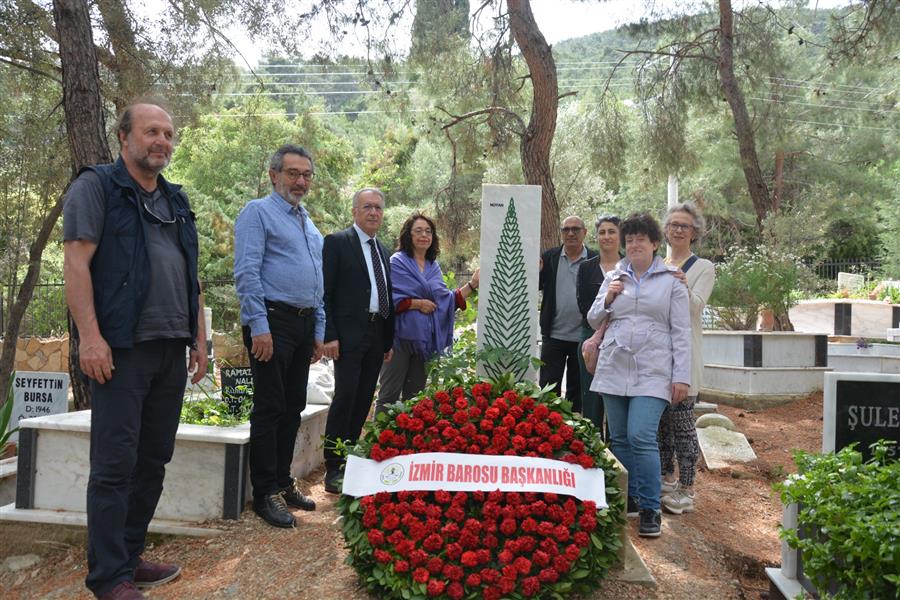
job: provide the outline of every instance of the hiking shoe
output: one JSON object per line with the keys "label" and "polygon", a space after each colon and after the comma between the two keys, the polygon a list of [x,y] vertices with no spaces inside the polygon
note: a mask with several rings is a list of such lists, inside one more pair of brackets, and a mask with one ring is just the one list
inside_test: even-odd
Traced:
{"label": "hiking shoe", "polygon": [[630,518],[639,517],[639,507],[636,499],[632,496],[628,496],[627,499],[626,516]]}
{"label": "hiking shoe", "polygon": [[671,493],[661,498],[661,505],[669,512],[679,515],[686,512],[689,513],[695,511],[694,498],[694,492],[689,489],[680,487]]}
{"label": "hiking shoe", "polygon": [[680,487],[678,481],[670,482],[663,478],[661,480],[661,494],[664,495],[670,494]]}
{"label": "hiking shoe", "polygon": [[181,572],[181,567],[177,565],[173,564],[156,563],[140,559],[137,565],[134,569],[133,577],[135,586],[139,588],[150,588],[161,585],[173,580],[179,576]]}
{"label": "hiking shoe", "polygon": [[136,587],[131,581],[123,581],[117,585],[111,590],[99,596],[98,600],[145,600],[146,598]]}
{"label": "hiking shoe", "polygon": [[295,525],[295,519],[292,513],[288,509],[281,491],[258,498],[255,498],[253,502],[253,510],[265,521],[271,525],[283,528],[293,528]]}
{"label": "hiking shoe", "polygon": [[314,511],[316,507],[315,501],[302,493],[295,478],[290,485],[280,491],[287,505],[307,511]]}
{"label": "hiking shoe", "polygon": [[647,509],[641,509],[639,512],[640,521],[639,526],[639,535],[642,537],[658,537],[661,533],[661,513],[659,510]]}

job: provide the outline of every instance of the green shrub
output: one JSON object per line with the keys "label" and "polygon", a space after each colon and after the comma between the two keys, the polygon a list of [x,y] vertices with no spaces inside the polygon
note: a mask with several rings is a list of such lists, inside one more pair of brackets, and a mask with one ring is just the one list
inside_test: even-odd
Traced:
{"label": "green shrub", "polygon": [[[798,529],[781,529],[780,535],[790,546],[802,552],[805,573],[824,597],[835,600],[900,599],[900,461],[891,457],[897,449],[894,443],[882,441],[873,446],[873,458],[863,463],[861,453],[850,447],[837,452],[821,455],[797,451],[793,457],[800,471],[776,487],[784,504],[797,503],[799,507]],[[799,537],[798,530],[803,529],[804,537]]]}
{"label": "green shrub", "polygon": [[793,293],[805,268],[795,256],[760,246],[754,249],[740,248],[731,248],[727,262],[717,265],[715,286],[708,303],[715,308],[725,328],[736,330],[754,329],[758,313],[764,309],[770,310],[776,315],[785,314],[796,302],[797,296]]}

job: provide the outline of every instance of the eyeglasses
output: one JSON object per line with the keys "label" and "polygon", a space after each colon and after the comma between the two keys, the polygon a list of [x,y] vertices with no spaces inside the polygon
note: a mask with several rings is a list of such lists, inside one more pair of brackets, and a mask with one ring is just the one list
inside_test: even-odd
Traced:
{"label": "eyeglasses", "polygon": [[565,234],[574,233],[572,234],[578,233],[584,230],[584,227],[574,226],[572,227],[561,227],[560,229],[561,233]]}
{"label": "eyeglasses", "polygon": [[290,181],[295,181],[301,177],[303,177],[306,181],[310,181],[315,177],[315,173],[311,171],[299,171],[294,169],[282,170],[286,177]]}
{"label": "eyeglasses", "polygon": [[689,224],[675,223],[668,223],[667,228],[673,231],[677,231],[684,232],[688,231],[694,228],[694,226]]}
{"label": "eyeglasses", "polygon": [[177,219],[173,216],[170,218],[164,218],[155,213],[148,205],[145,198],[142,202],[147,220],[152,224],[160,225],[167,224],[174,224]]}
{"label": "eyeglasses", "polygon": [[429,228],[416,228],[411,230],[411,234],[418,236],[429,236],[429,237],[433,235],[433,231]]}
{"label": "eyeglasses", "polygon": [[376,212],[383,212],[384,208],[383,206],[376,204],[371,204],[367,203],[360,206],[359,205],[359,209],[365,212],[375,211]]}

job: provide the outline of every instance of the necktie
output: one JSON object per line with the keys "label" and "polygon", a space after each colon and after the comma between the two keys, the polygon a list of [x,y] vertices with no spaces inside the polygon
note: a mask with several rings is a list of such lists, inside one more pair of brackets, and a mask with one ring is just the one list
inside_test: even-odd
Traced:
{"label": "necktie", "polygon": [[382,318],[387,318],[389,312],[387,287],[382,266],[377,249],[376,250],[375,240],[370,238],[367,243],[369,244],[378,297],[379,313]]}

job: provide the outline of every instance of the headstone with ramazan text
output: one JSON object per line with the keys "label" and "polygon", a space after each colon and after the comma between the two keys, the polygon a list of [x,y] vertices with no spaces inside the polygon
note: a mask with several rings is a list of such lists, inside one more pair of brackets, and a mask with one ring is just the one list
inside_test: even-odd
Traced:
{"label": "headstone with ramazan text", "polygon": [[871,457],[869,446],[880,439],[897,442],[889,450],[889,456],[900,459],[900,374],[834,372],[825,374],[823,422],[823,452],[837,452],[853,443],[857,444],[856,449],[862,453],[865,460]]}
{"label": "headstone with ramazan text", "polygon": [[[14,395],[12,416],[9,424],[10,429],[17,427],[20,420],[29,418],[63,413],[67,412],[68,391],[70,379],[68,373],[45,372],[15,371],[13,382],[13,391]],[[10,441],[18,441],[18,432],[11,436]]]}
{"label": "headstone with ramazan text", "polygon": [[512,372],[519,380],[535,378],[535,372],[528,359],[537,355],[538,303],[538,272],[540,256],[541,187],[524,185],[483,185],[482,192],[480,283],[478,302],[477,347],[492,353],[492,357],[479,363],[479,372],[494,377]]}
{"label": "headstone with ramazan text", "polygon": [[231,412],[235,414],[239,412],[239,408],[242,402],[246,399],[252,399],[254,386],[252,372],[250,367],[226,368],[222,367],[220,371],[222,396],[222,400],[228,405]]}

